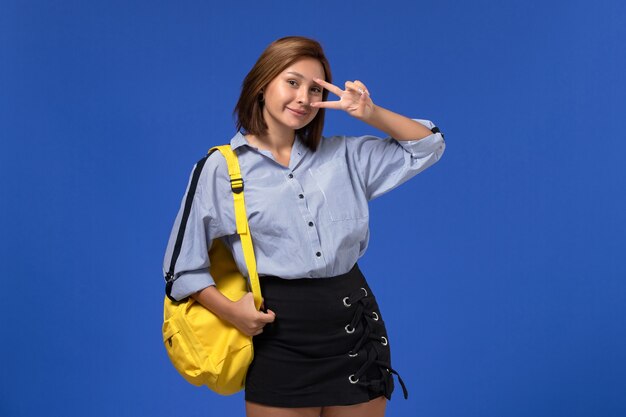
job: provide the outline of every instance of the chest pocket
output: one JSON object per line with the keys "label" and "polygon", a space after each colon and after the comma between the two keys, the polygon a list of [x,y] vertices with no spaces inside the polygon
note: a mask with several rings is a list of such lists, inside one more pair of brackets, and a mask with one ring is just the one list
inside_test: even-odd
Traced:
{"label": "chest pocket", "polygon": [[325,163],[318,168],[310,170],[314,181],[317,186],[323,194],[325,208],[328,210],[332,221],[341,221],[368,217],[368,210],[366,198],[360,198],[363,194],[357,182],[352,179],[345,160],[341,158],[337,158]]}

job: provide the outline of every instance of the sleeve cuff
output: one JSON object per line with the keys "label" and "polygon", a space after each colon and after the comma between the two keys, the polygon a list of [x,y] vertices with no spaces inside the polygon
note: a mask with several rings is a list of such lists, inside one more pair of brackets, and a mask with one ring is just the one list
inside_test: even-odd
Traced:
{"label": "sleeve cuff", "polygon": [[[398,143],[415,158],[421,159],[434,153],[437,154],[437,158],[438,160],[445,148],[445,141],[441,133],[437,132],[427,136],[421,139],[404,141],[397,140]],[[432,122],[427,120],[412,119],[431,129],[436,126]]]}
{"label": "sleeve cuff", "polygon": [[215,285],[214,280],[208,271],[209,270],[201,270],[195,271],[187,272],[179,276],[172,284],[171,295],[175,300],[179,301],[209,286]]}

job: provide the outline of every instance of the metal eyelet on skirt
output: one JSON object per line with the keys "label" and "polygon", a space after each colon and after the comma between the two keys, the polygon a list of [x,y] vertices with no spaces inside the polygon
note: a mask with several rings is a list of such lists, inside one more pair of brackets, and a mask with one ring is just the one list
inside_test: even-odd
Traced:
{"label": "metal eyelet on skirt", "polygon": [[388,345],[388,341],[386,337],[382,336],[381,337],[381,343],[383,346],[387,346]]}
{"label": "metal eyelet on skirt", "polygon": [[365,295],[366,298],[368,295],[368,294],[367,290],[363,287],[360,288],[364,291]]}
{"label": "metal eyelet on skirt", "polygon": [[353,353],[349,352],[348,355],[349,357],[353,358],[358,356],[358,351],[357,353]]}
{"label": "metal eyelet on skirt", "polygon": [[346,333],[350,334],[354,333],[355,329],[356,328],[351,327],[349,323],[348,325],[345,326],[345,329]]}
{"label": "metal eyelet on skirt", "polygon": [[374,315],[373,319],[374,321],[378,321],[379,319],[379,317],[377,313],[376,312],[372,312],[373,317]]}
{"label": "metal eyelet on skirt", "polygon": [[354,384],[358,383],[359,379],[354,379],[352,378],[356,375],[353,374],[351,375],[350,375],[348,379],[349,379],[350,383]]}

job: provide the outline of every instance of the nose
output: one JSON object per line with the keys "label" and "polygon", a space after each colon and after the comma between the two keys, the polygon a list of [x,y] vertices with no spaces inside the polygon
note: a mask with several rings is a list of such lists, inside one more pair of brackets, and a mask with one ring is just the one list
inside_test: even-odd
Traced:
{"label": "nose", "polygon": [[308,106],[310,102],[308,89],[304,88],[302,88],[298,90],[297,102],[305,106]]}

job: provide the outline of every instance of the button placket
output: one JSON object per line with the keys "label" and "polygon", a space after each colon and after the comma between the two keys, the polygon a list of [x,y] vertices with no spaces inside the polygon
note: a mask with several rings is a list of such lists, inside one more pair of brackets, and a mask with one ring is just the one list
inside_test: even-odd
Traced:
{"label": "button placket", "polygon": [[315,226],[315,222],[313,216],[308,207],[305,197],[305,190],[303,189],[303,185],[291,171],[287,176],[290,186],[294,190],[294,194],[298,196],[298,201],[297,205],[299,208],[303,220],[307,226],[307,230],[310,242],[315,258],[316,263],[322,261],[321,242],[318,229]]}

